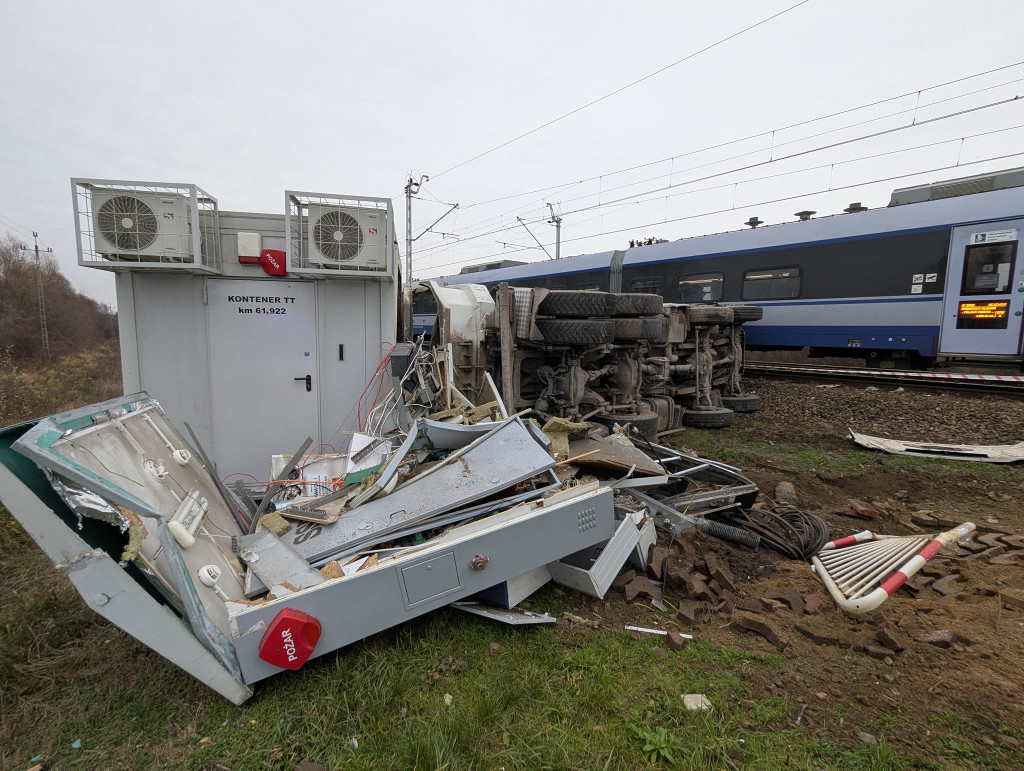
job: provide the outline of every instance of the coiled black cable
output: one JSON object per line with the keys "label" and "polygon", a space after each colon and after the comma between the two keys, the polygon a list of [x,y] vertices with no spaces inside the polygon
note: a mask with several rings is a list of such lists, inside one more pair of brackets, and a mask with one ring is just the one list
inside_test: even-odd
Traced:
{"label": "coiled black cable", "polygon": [[810,512],[791,505],[776,505],[770,508],[756,508],[731,512],[728,516],[728,524],[744,529],[761,537],[761,544],[789,558],[809,561],[830,539],[828,526],[821,518]]}

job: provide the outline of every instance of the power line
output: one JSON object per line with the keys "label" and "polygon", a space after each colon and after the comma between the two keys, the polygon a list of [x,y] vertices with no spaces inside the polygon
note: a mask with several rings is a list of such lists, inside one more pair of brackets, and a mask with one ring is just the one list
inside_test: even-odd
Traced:
{"label": "power line", "polygon": [[[942,115],[930,119],[860,136],[826,145],[715,173],[696,179],[669,185],[586,207],[564,213],[568,215],[616,204],[626,200],[669,190],[775,163],[846,145],[913,128],[924,126],[954,117],[1019,101],[1018,95],[1014,97]],[[461,238],[462,243],[504,231],[505,227],[496,230]],[[448,247],[447,243],[425,247],[421,254]],[[966,135],[960,139],[972,138],[976,135]],[[844,164],[849,161],[839,161]]]}
{"label": "power line", "polygon": [[[1024,151],[976,160],[920,170],[903,174],[845,185],[804,192],[799,194],[744,204],[742,208],[767,205],[800,198],[812,195],[822,194],[898,180],[916,176],[1018,157],[1024,155]],[[605,235],[613,235],[643,228],[648,228],[735,211],[737,207],[730,207],[654,222],[635,225],[610,231],[605,231],[563,240],[563,244],[567,241],[578,241]],[[442,263],[441,266],[462,264],[479,260],[485,260],[501,254],[497,253]],[[727,187],[731,185],[718,186]]]}
{"label": "power line", "polygon": [[699,55],[715,48],[745,33],[771,21],[805,4],[811,0],[799,0],[801,1],[777,13],[736,32],[653,72],[553,119],[471,158],[434,175],[434,180],[447,173],[462,167],[567,118],[664,72]]}
{"label": "power line", "polygon": [[[751,140],[759,137],[778,134],[784,131],[858,111],[926,92],[1016,67],[1021,66],[1024,60],[999,67],[946,81],[842,110],[755,133],[747,136],[689,151],[680,154],[569,182],[464,205],[460,208],[467,210],[474,207],[539,193],[546,193],[559,188],[563,189],[640,169]],[[831,133],[835,133],[856,126],[912,112],[916,113],[921,109],[1019,82],[1021,78],[978,89],[924,104],[917,103],[914,107],[811,135],[772,146],[779,147]],[[522,206],[503,213],[486,218],[467,228],[466,233],[471,233],[474,229],[522,210]],[[717,161],[722,162],[754,153],[746,153]],[[700,166],[681,170],[680,173]],[[661,178],[666,175],[661,175],[650,179]]]}

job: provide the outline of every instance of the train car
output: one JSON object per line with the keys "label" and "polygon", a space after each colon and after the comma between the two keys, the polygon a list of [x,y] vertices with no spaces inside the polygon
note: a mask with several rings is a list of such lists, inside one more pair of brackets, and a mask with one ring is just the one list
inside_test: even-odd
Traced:
{"label": "train car", "polygon": [[[767,350],[808,349],[811,356],[859,356],[871,364],[929,366],[939,358],[991,359],[1021,362],[1024,313],[1024,262],[1017,262],[1019,234],[1024,228],[1024,168],[893,191],[890,206],[870,210],[853,203],[843,214],[815,217],[804,211],[799,221],[773,225],[742,230],[534,263],[468,272],[444,279],[450,284],[479,283],[490,286],[503,281],[515,286],[658,293],[668,302],[752,303],[764,307],[763,320],[745,325],[747,348]],[[418,311],[424,328],[431,311],[428,299]]]}

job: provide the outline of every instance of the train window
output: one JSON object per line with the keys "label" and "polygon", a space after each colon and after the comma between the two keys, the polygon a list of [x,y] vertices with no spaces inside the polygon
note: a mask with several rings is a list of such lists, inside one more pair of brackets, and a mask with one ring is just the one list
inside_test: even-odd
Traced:
{"label": "train window", "polygon": [[679,279],[679,302],[686,303],[694,303],[717,302],[723,298],[724,274],[720,273],[707,273],[684,276]]}
{"label": "train window", "polygon": [[630,292],[637,293],[643,293],[660,294],[661,290],[661,277],[649,277],[647,278],[641,278],[632,280],[630,284]]}
{"label": "train window", "polygon": [[586,290],[600,290],[600,285],[594,281],[589,283],[584,283],[577,285],[576,289],[581,291]]}
{"label": "train window", "polygon": [[759,269],[747,271],[744,275],[743,294],[743,300],[758,300],[789,299],[799,297],[801,285],[800,269],[796,266],[786,268]]}
{"label": "train window", "polygon": [[973,246],[967,248],[965,260],[961,295],[982,295],[1007,294],[1011,292],[1011,277],[1016,241]]}
{"label": "train window", "polygon": [[415,296],[413,303],[413,312],[417,314],[435,314],[437,309],[435,299],[432,293],[428,291]]}

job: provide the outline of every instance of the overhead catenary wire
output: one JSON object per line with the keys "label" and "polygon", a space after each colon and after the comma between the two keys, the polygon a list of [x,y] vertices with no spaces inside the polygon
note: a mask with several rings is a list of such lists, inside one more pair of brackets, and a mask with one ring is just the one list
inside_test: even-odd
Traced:
{"label": "overhead catenary wire", "polygon": [[[710,174],[701,177],[664,186],[565,212],[564,217],[584,211],[588,211],[651,195],[713,179],[789,160],[811,154],[932,124],[971,113],[1020,102],[1020,96],[1013,97],[934,117],[927,120],[895,127],[835,142],[828,145],[812,148]],[[464,249],[466,242],[508,231],[513,226],[509,225],[495,230],[475,235],[461,237],[459,249]],[[420,253],[421,258],[434,251],[453,248],[448,243],[424,247]],[[980,136],[995,132],[991,131],[944,140],[948,142]],[[864,159],[835,161],[837,165]],[[906,152],[919,148],[913,147],[900,151]]]}
{"label": "overhead catenary wire", "polygon": [[542,130],[645,81],[696,57],[790,12],[806,4],[811,0],[799,0],[801,1],[757,22],[735,32],[686,56],[576,108],[470,158],[433,175],[434,179],[460,168]]}
{"label": "overhead catenary wire", "polygon": [[[744,142],[761,137],[773,136],[785,131],[865,109],[923,93],[1024,65],[1024,60],[924,87],[838,111],[761,131],[742,137],[688,151],[664,158],[585,178],[479,202],[464,204],[459,208],[464,210],[487,204],[539,193],[547,193],[655,165]],[[938,104],[973,95],[1017,82],[1013,80],[963,93],[923,104],[918,100],[913,107],[868,120],[844,126],[794,141],[804,141],[812,137],[843,130],[858,125],[907,113],[917,114],[920,110]],[[481,224],[522,211],[523,206],[507,212],[487,218]],[[465,232],[473,232],[474,225]]]}
{"label": "overhead catenary wire", "polygon": [[[745,203],[742,208],[767,205],[801,198],[807,196],[834,192],[904,179],[911,177],[991,162],[1001,161],[1024,156],[1024,151],[1020,151],[971,161],[942,166],[928,168],[891,176],[877,178],[841,186],[832,186],[816,190],[804,191],[798,194],[790,195],[753,202]],[[563,244],[574,241],[585,240],[596,236],[623,233],[643,228],[649,228],[735,211],[737,207],[733,206],[679,217],[632,225],[622,228],[579,236],[562,240]],[[500,256],[501,252],[483,255],[478,255],[467,259],[442,263],[442,265],[457,265]]]}

